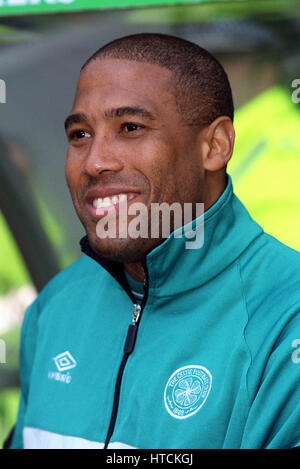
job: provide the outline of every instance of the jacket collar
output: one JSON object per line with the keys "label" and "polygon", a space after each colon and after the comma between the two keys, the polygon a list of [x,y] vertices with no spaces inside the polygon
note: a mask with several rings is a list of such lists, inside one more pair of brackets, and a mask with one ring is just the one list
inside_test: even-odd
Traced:
{"label": "jacket collar", "polygon": [[[176,295],[199,287],[218,275],[238,259],[247,248],[264,230],[252,219],[244,206],[234,194],[230,176],[228,176],[227,187],[215,204],[188,225],[184,226],[182,237],[176,237],[177,230],[172,233],[164,242],[145,255],[149,282],[149,293],[159,297]],[[80,242],[82,251],[102,265],[122,286],[129,295],[130,290],[124,273],[122,264],[104,259],[98,256],[91,248],[86,235]],[[186,243],[192,241],[188,236],[190,228],[194,231],[203,229],[204,225],[204,241],[202,247],[195,249],[187,249]]]}

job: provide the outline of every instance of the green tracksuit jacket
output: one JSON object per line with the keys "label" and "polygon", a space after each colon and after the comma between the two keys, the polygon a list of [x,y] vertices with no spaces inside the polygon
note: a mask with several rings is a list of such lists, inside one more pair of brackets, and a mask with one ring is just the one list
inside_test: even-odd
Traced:
{"label": "green tracksuit jacket", "polygon": [[186,249],[185,238],[172,235],[147,255],[143,261],[145,272],[145,295],[141,309],[134,305],[120,265],[99,259],[91,250],[85,237],[81,243],[85,255],[55,277],[45,288],[28,310],[23,324],[21,350],[21,380],[22,390],[18,417],[11,448],[199,448],[291,448],[300,445],[300,254],[264,232],[233,193],[230,177],[227,187],[220,198],[204,215],[204,245],[198,249]]}

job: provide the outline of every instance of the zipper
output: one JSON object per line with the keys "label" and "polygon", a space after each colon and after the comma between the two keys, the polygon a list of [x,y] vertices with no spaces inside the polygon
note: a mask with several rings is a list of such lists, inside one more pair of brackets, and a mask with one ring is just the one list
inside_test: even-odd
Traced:
{"label": "zipper", "polygon": [[134,304],[133,306],[132,321],[130,325],[129,326],[125,343],[124,348],[124,354],[128,354],[129,355],[133,350],[135,343],[137,332],[138,327],[138,323],[141,311],[141,306],[138,304]]}
{"label": "zipper", "polygon": [[[133,309],[131,321],[129,325],[125,342],[123,352],[123,357],[119,369],[116,381],[112,412],[108,430],[104,446],[104,449],[107,449],[109,442],[114,430],[118,412],[121,387],[124,370],[128,359],[133,350],[135,345],[139,322],[140,322],[142,312],[145,306],[147,300],[148,294],[148,273],[145,259],[143,259],[142,263],[144,275],[144,286],[145,292],[143,300],[141,305],[136,303],[133,304]],[[132,300],[132,296],[130,295],[130,296]]]}

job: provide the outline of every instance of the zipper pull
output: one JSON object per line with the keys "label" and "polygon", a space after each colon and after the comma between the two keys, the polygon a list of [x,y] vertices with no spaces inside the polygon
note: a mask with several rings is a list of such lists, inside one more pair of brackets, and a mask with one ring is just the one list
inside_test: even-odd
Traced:
{"label": "zipper pull", "polygon": [[141,306],[138,304],[134,304],[133,306],[132,321],[130,325],[129,326],[125,343],[124,348],[124,353],[126,354],[130,354],[134,348],[137,331],[137,326],[141,311]]}
{"label": "zipper pull", "polygon": [[139,318],[141,311],[141,305],[139,304],[134,304],[133,306],[132,321],[131,325],[136,325],[139,319]]}

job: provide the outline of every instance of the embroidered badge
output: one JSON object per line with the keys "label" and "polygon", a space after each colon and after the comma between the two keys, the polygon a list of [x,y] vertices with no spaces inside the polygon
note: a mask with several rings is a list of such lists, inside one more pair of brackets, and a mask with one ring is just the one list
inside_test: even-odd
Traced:
{"label": "embroidered badge", "polygon": [[212,383],[212,377],[210,372],[202,366],[196,365],[190,365],[177,369],[170,377],[164,391],[164,403],[167,411],[175,418],[182,419],[193,416],[203,406],[209,394]]}

